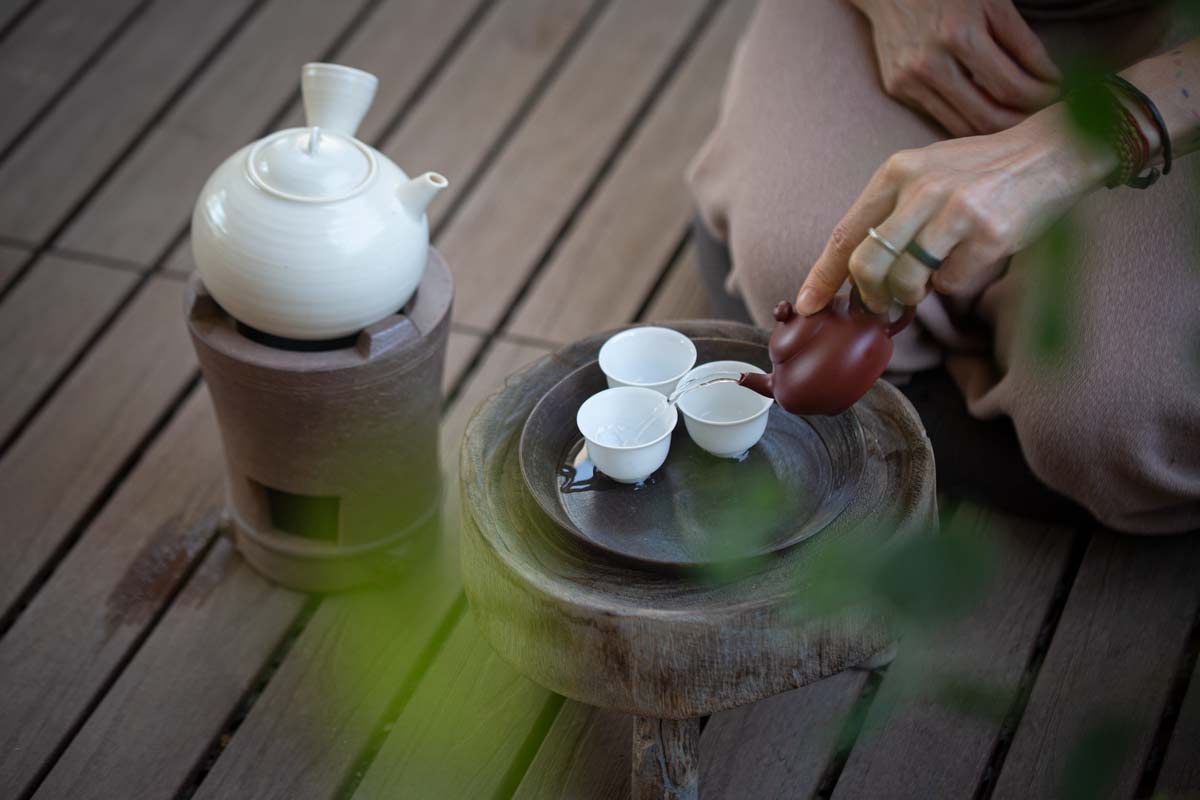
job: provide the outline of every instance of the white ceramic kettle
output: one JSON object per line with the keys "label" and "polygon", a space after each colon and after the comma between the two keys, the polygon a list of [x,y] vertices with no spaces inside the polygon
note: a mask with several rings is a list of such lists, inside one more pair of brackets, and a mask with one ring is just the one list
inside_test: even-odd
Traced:
{"label": "white ceramic kettle", "polygon": [[192,248],[199,275],[209,293],[235,320],[275,336],[316,341],[349,335],[401,309],[416,291],[425,267],[429,243],[426,206],[448,181],[432,171],[411,179],[387,157],[353,137],[372,101],[379,80],[360,70],[333,64],[306,64],[302,71],[302,90],[308,127],[281,130],[236,152],[215,170],[200,193],[192,218]]}

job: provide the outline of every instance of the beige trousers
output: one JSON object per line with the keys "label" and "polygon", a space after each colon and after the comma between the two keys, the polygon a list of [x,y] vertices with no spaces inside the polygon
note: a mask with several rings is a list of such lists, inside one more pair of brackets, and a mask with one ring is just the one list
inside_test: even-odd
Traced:
{"label": "beige trousers", "polygon": [[[1011,416],[1028,463],[1041,480],[1085,506],[1105,524],[1130,532],[1165,533],[1200,528],[1200,239],[1193,234],[1200,217],[1200,177],[1193,156],[1145,192],[1124,188],[1093,192],[1069,216],[1073,244],[1067,261],[1043,243],[1013,257],[1004,276],[978,297],[930,298],[920,307],[918,329],[898,343],[894,368],[917,369],[945,360],[976,417]],[[721,120],[691,168],[690,181],[701,215],[712,234],[729,245],[733,258],[730,291],[741,296],[757,323],[766,326],[775,302],[793,297],[831,230],[881,162],[896,150],[924,146],[946,135],[937,125],[886,96],[880,85],[867,21],[842,0],[764,0],[739,48],[726,89]],[[1146,10],[1115,16],[1032,23],[1060,66],[1083,54],[1118,68],[1160,51],[1183,35],[1165,11]],[[1066,270],[1066,342],[1050,350],[1038,344],[1044,315],[1039,290],[1050,269]],[[983,338],[963,336],[964,325],[978,327]]]}

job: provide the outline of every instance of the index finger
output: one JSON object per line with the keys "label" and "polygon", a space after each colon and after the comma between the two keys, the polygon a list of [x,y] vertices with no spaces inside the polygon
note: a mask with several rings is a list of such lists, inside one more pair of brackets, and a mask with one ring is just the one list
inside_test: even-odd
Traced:
{"label": "index finger", "polygon": [[808,315],[825,308],[849,275],[849,259],[851,254],[867,235],[868,228],[884,220],[894,207],[897,195],[897,186],[890,173],[890,160],[879,169],[842,219],[835,226],[821,254],[809,272],[797,296],[795,307],[799,313]]}

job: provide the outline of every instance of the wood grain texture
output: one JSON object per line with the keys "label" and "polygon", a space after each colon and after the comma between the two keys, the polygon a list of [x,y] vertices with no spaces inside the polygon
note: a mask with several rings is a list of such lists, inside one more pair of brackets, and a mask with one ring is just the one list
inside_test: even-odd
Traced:
{"label": "wood grain texture", "polygon": [[0,440],[6,439],[60,373],[73,359],[132,286],[136,278],[134,274],[46,255],[0,305],[0,374],[4,375],[6,389],[0,396]]}
{"label": "wood grain texture", "polygon": [[16,247],[0,245],[0,291],[4,290],[17,274],[30,255],[27,251]]}
{"label": "wood grain texture", "polygon": [[956,511],[950,525],[965,534],[998,544],[999,563],[987,597],[960,622],[939,631],[920,651],[906,650],[902,640],[899,655],[874,700],[862,734],[851,753],[835,788],[834,798],[856,798],[886,795],[894,798],[971,797],[981,783],[1003,722],[1002,718],[970,714],[951,707],[939,690],[950,679],[984,687],[1006,708],[1016,701],[1019,685],[1064,574],[1070,554],[1071,532],[965,505]]}
{"label": "wood grain texture", "polygon": [[1200,537],[1132,537],[1101,530],[1094,534],[999,776],[994,799],[1050,797],[1057,793],[1070,753],[1086,732],[1106,718],[1116,720],[1129,738],[1129,748],[1120,764],[1112,796],[1129,797],[1134,793],[1193,619],[1200,605],[1200,592],[1196,578],[1200,568]]}
{"label": "wood grain texture", "polygon": [[671,266],[663,283],[640,319],[648,322],[711,317],[711,308],[698,272],[695,245],[689,242]]}
{"label": "wood grain texture", "polygon": [[835,754],[841,730],[866,685],[869,672],[852,668],[807,686],[765,699],[744,707],[712,715],[701,739],[701,788],[703,796],[713,798],[753,797],[759,800],[814,797]]}
{"label": "wood grain texture", "polygon": [[[372,72],[380,78],[375,98],[355,136],[365,142],[374,143],[390,125],[393,118],[413,94],[481,0],[387,0],[371,11],[366,20],[338,50],[332,60]],[[186,275],[194,269],[190,238],[185,236],[173,246],[165,261],[164,269],[171,274]],[[298,98],[291,102],[281,122],[275,127],[280,129],[304,125],[303,105]],[[300,61],[295,64],[295,83],[289,89],[298,87]],[[416,175],[428,169],[442,170],[436,165],[419,168]],[[228,155],[247,140],[230,146]],[[457,176],[446,172],[451,178],[451,186],[455,185]],[[213,168],[223,156],[217,153]]]}
{"label": "wood grain texture", "polygon": [[358,800],[404,796],[436,798],[477,798],[502,796],[508,773],[552,697],[549,692],[529,681],[500,659],[480,635],[470,614],[465,614],[391,727],[391,732],[353,796]]}
{"label": "wood grain texture", "polygon": [[686,167],[718,119],[719,92],[735,46],[755,4],[752,0],[733,0],[725,4],[698,41],[592,201],[585,218],[571,231],[552,261],[525,296],[510,327],[513,332],[569,343],[611,325],[609,319],[631,319],[670,258],[692,214],[692,201],[683,181]]}
{"label": "wood grain texture", "polygon": [[1200,661],[1197,661],[1192,671],[1188,688],[1172,733],[1165,759],[1155,787],[1155,793],[1172,799],[1200,797]]}
{"label": "wood grain texture", "polygon": [[0,694],[0,795],[19,797],[100,691],[111,674],[172,595],[193,560],[214,534],[220,510],[222,465],[219,438],[207,395],[199,390],[189,401],[12,627],[0,642],[0,685],[22,688]]}
{"label": "wood grain texture", "polygon": [[62,541],[174,397],[196,373],[195,360],[180,318],[181,287],[176,282],[154,279],[144,286],[120,320],[103,336],[89,356],[54,395],[0,462],[0,528],[6,532],[0,540],[0,612],[5,612]]}
{"label": "wood grain texture", "polygon": [[79,800],[105,800],[116,797],[135,797],[141,800],[169,800],[175,797],[260,671],[304,604],[304,596],[274,585],[251,569],[226,539],[219,539],[174,603],[39,788],[36,798],[70,797]]}
{"label": "wood grain texture", "polygon": [[430,225],[435,228],[487,164],[489,151],[507,125],[512,124],[538,82],[546,78],[548,68],[579,29],[596,0],[506,0],[496,5],[423,99],[379,148],[411,174],[434,168],[449,177],[450,183],[429,211]]}
{"label": "wood grain texture", "polygon": [[[351,772],[359,753],[381,723],[387,705],[415,668],[440,625],[460,597],[457,556],[456,492],[448,492],[443,514],[443,550],[392,586],[332,596],[323,602],[197,792],[198,800],[241,797],[327,800],[335,795]],[[539,350],[499,342],[444,418],[441,433],[441,450],[447,485],[454,485],[459,440],[474,406],[508,374],[544,352]]]}
{"label": "wood grain texture", "polygon": [[630,793],[631,761],[631,745],[633,730],[633,716],[598,708],[568,700],[564,703],[518,787],[512,800],[628,800]]}
{"label": "wood grain texture", "polygon": [[[887,644],[889,636],[878,618],[854,612],[818,621],[792,613],[807,580],[805,570],[833,542],[871,546],[929,529],[935,522],[931,453],[914,411],[893,388],[879,382],[856,409],[865,430],[869,455],[859,494],[845,513],[820,535],[726,584],[689,581],[642,571],[580,551],[527,497],[516,463],[516,444],[522,423],[536,399],[574,367],[593,359],[606,333],[561,350],[514,377],[473,417],[462,454],[464,584],[484,634],[503,656],[540,684],[577,701],[648,716],[684,718],[735,707],[818,679],[864,660]],[[732,323],[692,322],[675,325],[684,334],[764,341],[763,331]]]}
{"label": "wood grain texture", "polygon": [[0,97],[4,97],[4,113],[0,117],[0,150],[4,149],[103,44],[108,36],[118,28],[127,14],[139,5],[140,0],[44,0],[9,34],[0,53]]}
{"label": "wood grain texture", "polygon": [[60,237],[59,243],[73,249],[148,265],[161,255],[186,224],[196,198],[207,176],[227,157],[256,137],[298,86],[300,65],[319,58],[368,0],[346,0],[334,4],[321,0],[274,0],[244,23],[244,27],[164,118],[142,141]]}
{"label": "wood grain texture", "polygon": [[525,279],[623,132],[704,6],[699,0],[663,0],[653,3],[617,0],[607,7],[522,126],[496,159],[438,242],[453,270],[458,288],[454,318],[479,327],[491,328],[506,310]]}
{"label": "wood grain texture", "polygon": [[635,800],[699,800],[699,760],[700,720],[696,718],[677,720],[656,719],[638,716],[633,723],[631,778],[631,797]]}
{"label": "wood grain texture", "polygon": [[[173,0],[151,4],[121,35],[115,43],[63,96],[38,123],[30,137],[17,146],[0,168],[0,232],[42,244],[152,118],[253,0]],[[99,10],[105,4],[68,0],[74,8]]]}

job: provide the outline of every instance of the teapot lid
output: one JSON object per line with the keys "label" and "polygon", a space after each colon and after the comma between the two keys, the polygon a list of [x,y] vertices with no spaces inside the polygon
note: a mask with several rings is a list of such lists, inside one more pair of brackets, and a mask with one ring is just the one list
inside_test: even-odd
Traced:
{"label": "teapot lid", "polygon": [[260,188],[285,199],[307,202],[331,202],[347,198],[362,190],[370,181],[376,169],[376,160],[369,148],[353,138],[314,127],[308,128],[293,128],[268,136],[253,146],[247,157],[247,171],[250,178]]}

